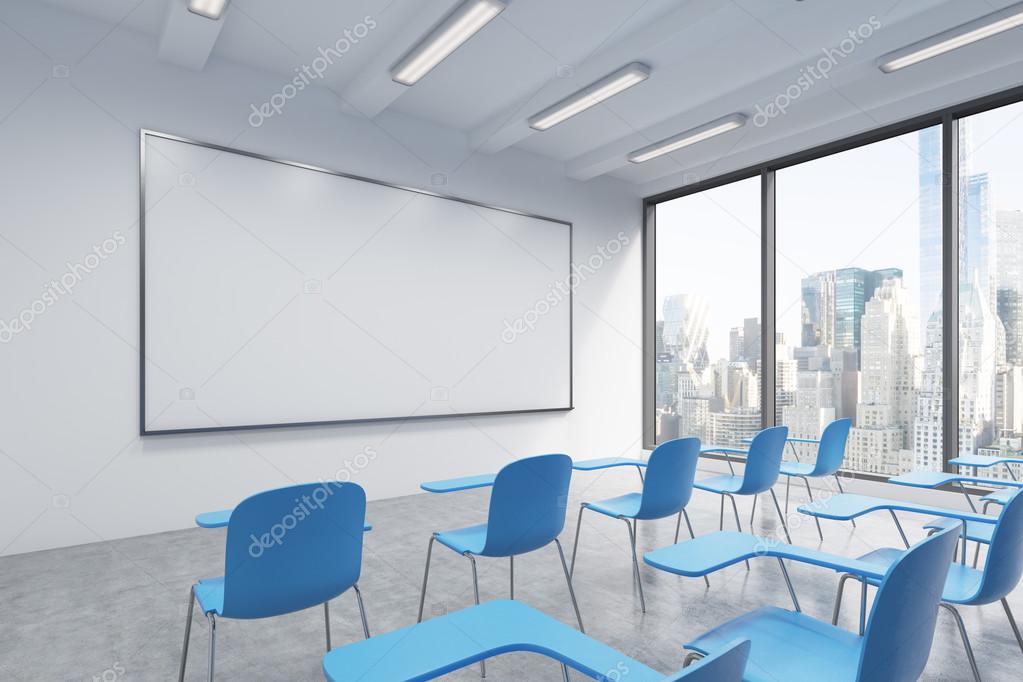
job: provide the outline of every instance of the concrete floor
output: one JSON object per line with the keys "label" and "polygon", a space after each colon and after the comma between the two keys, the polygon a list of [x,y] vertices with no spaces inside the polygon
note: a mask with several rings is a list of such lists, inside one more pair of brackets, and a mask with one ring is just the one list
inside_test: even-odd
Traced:
{"label": "concrete floor", "polygon": [[[198,578],[222,574],[225,531],[192,529],[0,559],[0,677],[4,680],[176,680],[189,586]],[[727,619],[763,605],[791,605],[784,583],[774,560],[755,560],[749,573],[741,564],[712,576],[709,591],[700,579],[686,579],[642,568],[648,611],[642,615],[632,581],[627,531],[621,522],[587,513],[574,580],[588,633],[666,674],[683,666],[683,642]],[[379,634],[414,622],[429,532],[474,524],[486,519],[487,490],[437,495],[425,494],[370,503],[368,517],[376,529],[366,537],[362,584],[371,630]],[[319,665],[324,649],[322,609],[261,621],[219,621],[216,677],[221,680],[323,680]],[[962,610],[985,680],[1020,680],[1023,661],[999,604]],[[516,560],[516,597],[570,624],[575,622],[555,548],[551,546]],[[472,604],[470,568],[465,559],[440,546],[436,547],[426,614],[434,615]],[[890,517],[877,513],[861,520],[855,532],[848,523],[824,522],[825,550],[855,556],[880,546],[901,546]],[[595,473],[576,472],[563,544],[570,555],[579,501],[601,499],[638,488],[634,469]],[[925,680],[971,680],[954,623],[941,613]],[[789,569],[804,612],[829,620],[838,576],[825,570],[796,565]],[[536,655],[516,654],[495,658],[488,663],[488,680],[560,680],[560,666]],[[346,593],[331,604],[334,646],[362,637],[354,595]],[[484,600],[508,595],[508,561],[480,559],[481,596]],[[689,509],[697,534],[718,529],[718,497],[697,490]],[[195,619],[187,680],[204,680],[208,637],[205,619]],[[674,520],[640,523],[639,541],[642,552],[672,543]],[[795,543],[817,546],[817,533],[807,518],[793,532]],[[757,512],[756,531],[769,534],[776,529],[775,515],[761,503]],[[851,590],[840,623],[854,629],[857,599]],[[918,519],[902,517],[911,539],[922,537]],[[450,674],[449,679],[479,680],[476,667]],[[1023,620],[1023,598],[1018,590],[1010,604]],[[748,521],[750,500],[741,500],[743,525]]]}

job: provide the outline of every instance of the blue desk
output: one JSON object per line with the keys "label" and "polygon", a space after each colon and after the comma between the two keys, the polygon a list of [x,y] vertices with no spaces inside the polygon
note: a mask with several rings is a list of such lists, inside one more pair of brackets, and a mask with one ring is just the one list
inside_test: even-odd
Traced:
{"label": "blue desk", "polygon": [[[830,569],[842,573],[852,573],[866,579],[883,579],[885,570],[874,564],[825,552],[811,548],[801,547],[745,533],[726,531],[720,531],[646,553],[643,558],[645,563],[660,570],[688,577],[705,577],[709,574],[740,562],[759,557],[772,557],[777,559],[794,607],[798,613],[801,609],[784,561],[786,559]],[[861,613],[861,631],[864,626],[865,608]],[[863,600],[867,593],[864,580]]]}
{"label": "blue desk", "polygon": [[[469,476],[425,482],[419,486],[425,491],[435,493],[447,493],[493,486],[497,474],[481,474]],[[635,466],[640,473],[640,479],[643,480],[642,469],[647,466],[647,462],[643,460],[621,457],[608,457],[574,462],[572,468],[581,471],[591,471],[626,466]]]}
{"label": "blue desk", "polygon": [[891,499],[847,493],[842,493],[827,499],[820,499],[811,504],[800,505],[798,512],[812,516],[835,520],[851,520],[871,512],[888,510],[906,547],[910,548],[910,544],[895,513],[900,511],[961,520],[963,524],[962,560],[965,564],[966,550],[967,522],[990,524],[996,524],[999,518],[974,513]]}
{"label": "blue desk", "polygon": [[[785,440],[790,445],[790,449],[797,462],[801,461],[793,443],[819,444],[820,443],[819,439],[814,439],[790,437]],[[752,443],[753,439],[751,438],[745,438],[740,441],[746,444]]]}
{"label": "blue desk", "polygon": [[[195,521],[196,525],[202,528],[219,528],[228,526],[233,509],[202,513],[196,516]],[[370,523],[365,523],[364,528],[365,532],[371,531],[373,527]]]}
{"label": "blue desk", "polygon": [[973,472],[976,476],[978,468],[986,468],[1000,465],[1004,465],[1006,471],[1013,481],[1017,481],[1017,478],[1009,464],[1023,464],[1023,456],[995,456],[967,455],[951,459],[948,463],[958,466],[968,466],[973,467]]}
{"label": "blue desk", "polygon": [[[949,484],[956,484],[969,503],[971,509],[976,513],[976,508],[972,499],[963,483],[971,483],[983,485],[991,485],[999,487],[1009,486],[1014,487],[1023,487],[1023,483],[1011,481],[1001,481],[979,477],[941,472],[916,471],[889,478],[888,482],[893,484],[921,488],[936,488]],[[1001,502],[995,498],[990,501]],[[989,499],[990,496],[982,499]]]}

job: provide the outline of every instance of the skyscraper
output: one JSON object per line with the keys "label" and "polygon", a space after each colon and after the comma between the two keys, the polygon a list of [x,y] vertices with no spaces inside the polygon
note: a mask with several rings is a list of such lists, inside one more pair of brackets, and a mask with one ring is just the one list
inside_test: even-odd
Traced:
{"label": "skyscraper", "polygon": [[996,211],[996,239],[998,243],[996,258],[996,312],[1004,327],[1006,336],[1006,362],[1012,366],[1023,366],[1023,211]]}
{"label": "skyscraper", "polygon": [[802,279],[801,288],[801,346],[806,347],[834,344],[835,280],[835,271],[826,271],[812,274]]}
{"label": "skyscraper", "polygon": [[708,324],[709,304],[705,297],[692,294],[679,294],[666,297],[663,304],[663,336],[664,350],[675,355],[680,364],[691,363],[696,370],[701,371],[710,365],[707,347],[709,332]]}
{"label": "skyscraper", "polygon": [[866,305],[861,321],[861,396],[858,404],[856,425],[851,432],[848,456],[858,469],[883,474],[898,474],[912,464],[912,442],[917,361],[915,319],[902,278],[886,278]]}

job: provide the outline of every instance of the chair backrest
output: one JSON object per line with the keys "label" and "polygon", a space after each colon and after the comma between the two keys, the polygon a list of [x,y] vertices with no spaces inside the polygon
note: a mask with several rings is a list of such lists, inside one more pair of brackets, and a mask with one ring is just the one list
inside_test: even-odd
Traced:
{"label": "chair backrest", "polygon": [[695,437],[672,439],[662,443],[652,451],[647,464],[647,471],[644,481],[641,504],[636,519],[660,519],[677,513],[686,506],[691,498],[697,463],[700,453],[700,439]]}
{"label": "chair backrest", "polygon": [[231,618],[262,618],[293,612],[323,603],[341,594],[359,580],[361,568],[366,501],[364,490],[355,483],[324,482],[297,485],[262,492],[245,499],[233,510],[228,527],[225,560],[223,616]]}
{"label": "chair backrest", "polygon": [[984,604],[999,600],[1015,589],[1023,573],[1023,489],[1020,489],[1010,498],[1003,508],[994,530],[986,559],[980,587],[973,603]]}
{"label": "chair backrest", "polygon": [[958,535],[962,532],[960,523],[929,537],[914,545],[889,567],[876,595],[865,634],[856,678],[857,682],[909,682],[917,680],[927,663],[933,639],[938,610]]}
{"label": "chair backrest", "polygon": [[564,526],[567,507],[567,499],[572,470],[572,460],[565,454],[550,454],[526,458],[512,462],[501,469],[496,477],[491,494],[485,546],[481,554],[485,556],[500,557],[525,553],[549,544],[559,535]]}
{"label": "chair backrest", "polygon": [[813,476],[824,476],[834,474],[840,469],[844,459],[848,437],[852,422],[851,418],[844,418],[833,421],[827,425],[821,434]]}
{"label": "chair backrest", "polygon": [[777,481],[786,441],[788,437],[788,428],[784,426],[777,426],[761,430],[753,439],[749,448],[743,478],[743,482],[738,494],[756,494],[768,491]]}
{"label": "chair backrest", "polygon": [[751,647],[751,640],[738,640],[731,643],[725,648],[713,655],[705,657],[698,662],[676,673],[665,678],[662,682],[742,682]]}

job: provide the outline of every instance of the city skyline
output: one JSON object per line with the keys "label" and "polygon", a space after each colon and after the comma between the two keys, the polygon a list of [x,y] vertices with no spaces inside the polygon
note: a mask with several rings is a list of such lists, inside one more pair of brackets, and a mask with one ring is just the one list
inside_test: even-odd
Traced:
{"label": "city skyline", "polygon": [[[941,285],[942,263],[940,126],[854,150],[862,157],[887,155],[900,158],[880,175],[906,174],[905,149],[913,150],[912,201],[891,219],[859,230],[858,237],[869,241],[848,264],[801,273],[793,298],[795,259],[787,255],[802,250],[805,263],[832,252],[849,261],[842,249],[822,249],[819,240],[808,240],[783,253],[793,240],[792,225],[819,223],[820,200],[792,211],[792,198],[783,203],[782,178],[779,172],[776,386],[776,423],[788,425],[793,436],[816,438],[824,425],[835,418],[852,417],[846,467],[888,475],[915,469],[939,470],[943,464],[943,409]],[[1023,171],[995,159],[992,128],[1002,132],[1023,110],[1018,104],[1015,111],[984,114],[960,121],[960,226],[959,263],[960,411],[959,455],[1018,449],[1023,433],[1023,210],[1018,192],[996,193],[996,189],[1023,186]],[[658,376],[659,437],[697,434],[709,442],[734,445],[759,430],[761,381],[759,300],[759,266],[754,287],[732,287],[722,296],[719,288],[669,292],[662,287],[673,280],[659,271]],[[713,229],[701,231],[703,241],[751,216],[752,195],[748,186],[711,189],[703,207],[676,206],[672,228],[717,211]],[[801,177],[828,178],[815,164],[822,160],[834,168],[844,153],[795,167]],[[746,244],[727,253],[735,263],[751,260]],[[845,197],[831,212],[837,214],[863,197]],[[742,229],[759,245],[759,237],[743,223]],[[749,284],[749,268],[735,276]],[[720,273],[719,281],[738,269],[731,266]],[[739,202],[721,206],[720,201],[739,198]],[[659,212],[658,249],[662,248]],[[853,189],[870,188],[873,180]],[[1013,131],[1023,142],[1023,129]]]}

